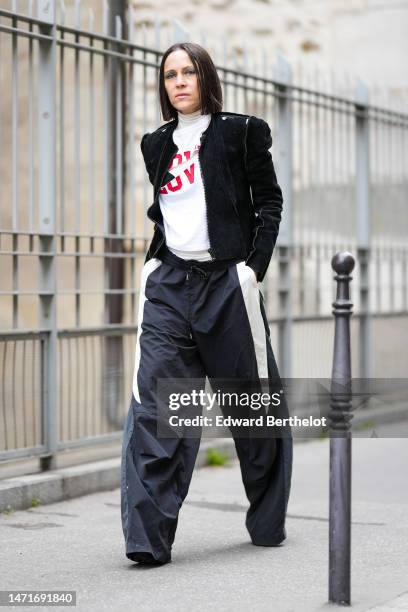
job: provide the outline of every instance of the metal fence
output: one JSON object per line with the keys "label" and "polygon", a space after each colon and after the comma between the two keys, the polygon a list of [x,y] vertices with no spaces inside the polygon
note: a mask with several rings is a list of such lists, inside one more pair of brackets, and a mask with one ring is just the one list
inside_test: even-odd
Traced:
{"label": "metal fence", "polygon": [[[162,50],[134,42],[131,12],[126,24],[103,8],[102,32],[81,28],[80,23],[65,25],[62,3],[57,23],[54,2],[38,0],[36,16],[0,9],[0,177],[2,188],[0,194],[0,461],[38,455],[43,469],[53,467],[58,450],[119,439],[131,395],[140,271],[152,230],[145,214],[152,195],[139,147],[142,134],[162,124],[157,93],[157,73]],[[225,110],[262,116],[271,126],[274,144],[271,150],[284,196],[284,213],[276,250],[263,286],[274,349],[283,377],[329,377],[334,330],[331,309],[335,289],[330,262],[335,251],[349,249],[358,260],[351,289],[355,309],[352,321],[353,376],[394,377],[406,375],[408,311],[407,260],[408,114],[370,104],[368,90],[361,82],[351,97],[294,83],[289,63],[278,57],[273,78],[220,63],[215,59],[223,87]]]}

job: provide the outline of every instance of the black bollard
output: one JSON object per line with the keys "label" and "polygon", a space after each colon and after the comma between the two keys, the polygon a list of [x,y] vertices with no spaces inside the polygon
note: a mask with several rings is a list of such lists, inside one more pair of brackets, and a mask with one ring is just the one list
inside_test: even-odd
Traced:
{"label": "black bollard", "polygon": [[350,252],[338,252],[332,257],[331,266],[337,274],[334,278],[337,282],[337,292],[332,312],[335,316],[335,329],[331,392],[329,420],[330,442],[330,488],[329,513],[329,602],[350,606],[351,520],[351,439],[350,422],[352,418],[351,385],[350,324],[350,317],[352,313],[352,304],[350,297],[349,284],[352,278],[350,274],[356,262]]}

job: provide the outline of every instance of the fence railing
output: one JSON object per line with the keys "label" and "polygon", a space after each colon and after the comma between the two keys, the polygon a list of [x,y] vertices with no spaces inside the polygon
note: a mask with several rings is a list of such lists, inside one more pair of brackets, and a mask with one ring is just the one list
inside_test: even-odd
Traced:
{"label": "fence railing", "polygon": [[[43,468],[51,468],[58,450],[119,438],[131,393],[140,268],[153,229],[145,214],[152,197],[139,146],[141,135],[162,123],[157,94],[157,73],[162,51],[132,42],[133,28],[110,13],[105,3],[102,32],[87,30],[55,19],[55,3],[38,1],[35,17],[0,9],[0,145],[3,152],[0,161],[0,365],[2,380],[0,396],[0,460],[39,455]],[[347,250],[355,254],[352,336],[354,350],[353,376],[401,376],[408,357],[406,343],[408,289],[407,274],[408,242],[407,188],[408,114],[370,104],[369,91],[361,82],[352,97],[295,84],[290,66],[281,56],[276,62],[274,78],[216,62],[223,88],[225,110],[262,116],[271,125],[273,140],[272,154],[284,196],[284,212],[276,250],[263,286],[273,343],[282,377],[329,377],[332,341],[331,304],[334,298],[330,259],[337,250]]]}

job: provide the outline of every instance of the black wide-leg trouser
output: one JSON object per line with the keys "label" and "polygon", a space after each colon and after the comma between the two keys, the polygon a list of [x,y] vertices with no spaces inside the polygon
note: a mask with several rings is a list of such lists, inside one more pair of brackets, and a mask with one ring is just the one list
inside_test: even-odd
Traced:
{"label": "black wide-leg trouser", "polygon": [[[153,258],[144,264],[141,280],[132,397],[123,434],[121,473],[121,514],[127,557],[138,561],[143,553],[160,562],[169,561],[177,525],[179,511],[188,491],[200,442],[199,437],[162,438],[157,435],[157,379],[174,378],[215,379],[280,379],[270,340],[270,334],[262,297],[253,271],[242,261],[232,263],[187,261],[179,258],[166,249],[161,259]],[[292,439],[290,434],[283,437],[234,437],[244,487],[249,503],[245,524],[253,543],[262,546],[276,546],[286,538],[285,519],[290,489],[292,466]],[[285,400],[279,413],[288,416]]]}

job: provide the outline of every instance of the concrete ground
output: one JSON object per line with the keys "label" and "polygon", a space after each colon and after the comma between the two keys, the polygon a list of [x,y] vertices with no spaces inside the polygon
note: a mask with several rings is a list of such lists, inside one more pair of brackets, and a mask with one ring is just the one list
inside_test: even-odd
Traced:
{"label": "concrete ground", "polygon": [[[251,544],[244,525],[247,504],[237,462],[223,467],[207,467],[195,471],[188,496],[182,508],[174,546],[172,563],[158,567],[139,566],[125,558],[120,519],[120,489],[94,494],[45,506],[0,515],[0,564],[2,568],[0,586],[2,590],[59,589],[75,590],[77,594],[77,609],[82,611],[141,610],[254,610],[283,612],[333,609],[328,602],[328,500],[329,446],[327,439],[295,445],[292,487],[287,524],[288,538],[283,546],[277,548],[257,547]],[[407,478],[408,446],[406,438],[387,438],[353,439],[352,586],[352,609],[369,611],[408,610],[408,495]]]}

